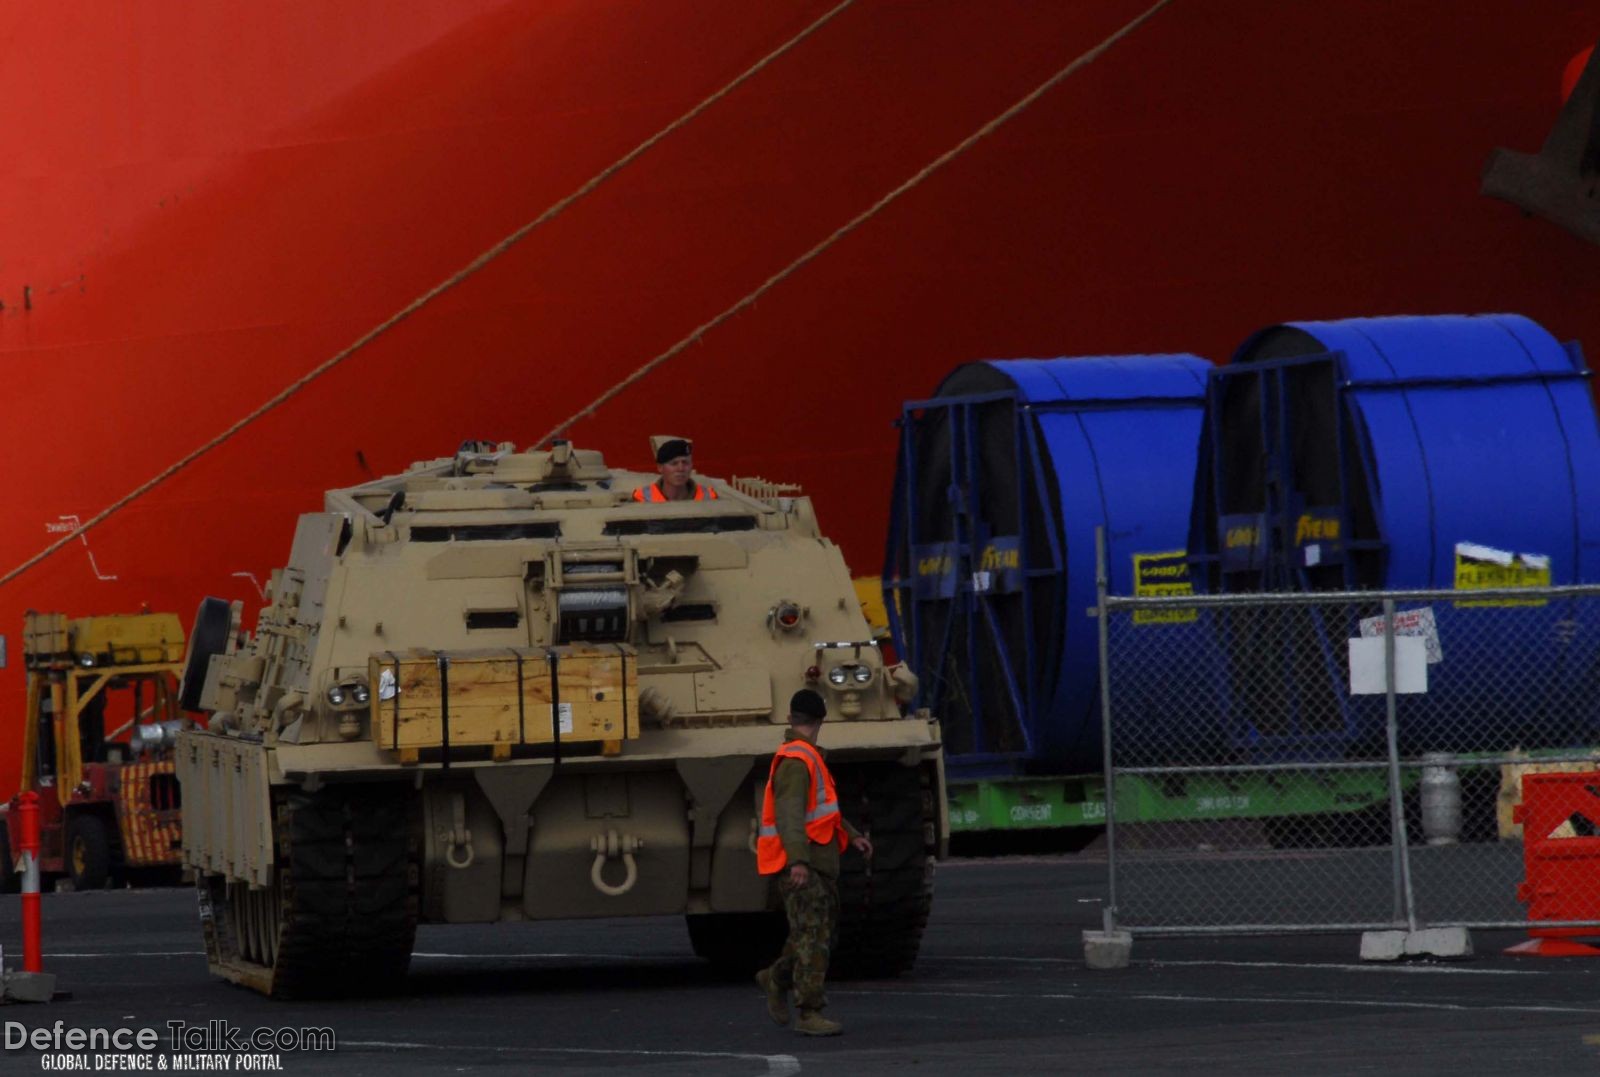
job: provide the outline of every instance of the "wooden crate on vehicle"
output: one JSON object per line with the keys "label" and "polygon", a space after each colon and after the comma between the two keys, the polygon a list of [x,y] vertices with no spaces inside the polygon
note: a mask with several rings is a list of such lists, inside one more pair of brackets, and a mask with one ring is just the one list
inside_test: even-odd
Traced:
{"label": "wooden crate on vehicle", "polygon": [[590,742],[620,741],[638,736],[637,667],[633,649],[622,644],[572,644],[546,648],[500,648],[484,650],[376,652],[369,659],[372,737],[380,748],[395,750],[451,749],[460,747],[546,745],[555,741]]}

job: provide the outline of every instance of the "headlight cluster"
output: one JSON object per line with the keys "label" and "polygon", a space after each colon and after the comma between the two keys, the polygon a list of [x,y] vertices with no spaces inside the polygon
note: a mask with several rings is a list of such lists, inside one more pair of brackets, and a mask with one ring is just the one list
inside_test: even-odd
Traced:
{"label": "headlight cluster", "polygon": [[344,707],[348,702],[358,705],[366,705],[370,700],[370,689],[364,681],[357,681],[352,683],[342,684],[334,684],[327,689],[326,696],[327,702],[335,708]]}
{"label": "headlight cluster", "polygon": [[863,665],[839,665],[829,669],[828,678],[831,684],[842,687],[853,681],[856,685],[865,685],[871,682],[873,678],[873,672],[870,667]]}

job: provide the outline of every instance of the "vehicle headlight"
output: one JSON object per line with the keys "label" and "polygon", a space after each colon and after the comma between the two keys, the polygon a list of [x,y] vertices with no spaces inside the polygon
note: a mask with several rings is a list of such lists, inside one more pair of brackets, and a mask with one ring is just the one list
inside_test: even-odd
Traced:
{"label": "vehicle headlight", "polygon": [[847,683],[848,675],[846,669],[842,666],[836,666],[828,671],[828,680],[834,685],[839,686],[843,686]]}
{"label": "vehicle headlight", "polygon": [[327,691],[326,696],[329,703],[336,707],[341,706],[345,700],[345,692],[343,687],[339,685],[333,685]]}
{"label": "vehicle headlight", "polygon": [[91,653],[86,652],[79,655],[77,660],[80,666],[87,668],[91,668],[95,666],[96,662],[95,656]]}
{"label": "vehicle headlight", "polygon": [[864,685],[870,682],[873,677],[873,673],[871,669],[864,665],[854,667],[852,671],[852,676],[856,683]]}
{"label": "vehicle headlight", "polygon": [[356,703],[364,705],[368,703],[370,699],[370,688],[364,683],[356,683],[351,690],[352,697]]}

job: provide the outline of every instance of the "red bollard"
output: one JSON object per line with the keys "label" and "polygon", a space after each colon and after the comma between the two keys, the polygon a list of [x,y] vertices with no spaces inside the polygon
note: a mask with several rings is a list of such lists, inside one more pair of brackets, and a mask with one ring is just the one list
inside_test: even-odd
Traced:
{"label": "red bollard", "polygon": [[42,972],[42,950],[39,865],[40,837],[38,813],[38,796],[34,791],[21,793],[15,814],[21,859],[21,900],[23,929],[24,971],[34,973]]}

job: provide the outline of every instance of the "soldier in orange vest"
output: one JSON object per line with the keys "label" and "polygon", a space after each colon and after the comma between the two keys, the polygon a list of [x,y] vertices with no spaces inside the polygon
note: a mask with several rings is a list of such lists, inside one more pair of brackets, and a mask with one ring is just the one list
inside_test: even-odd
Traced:
{"label": "soldier in orange vest", "polygon": [[757,847],[758,870],[764,875],[778,875],[789,927],[789,937],[782,953],[772,966],[758,973],[756,979],[767,996],[769,1016],[781,1026],[790,1022],[788,995],[792,988],[801,1013],[795,1029],[807,1035],[837,1035],[842,1026],[820,1014],[825,1005],[824,984],[839,907],[837,883],[841,852],[850,845],[870,859],[873,845],[842,816],[833,779],[816,741],[827,710],[821,695],[810,689],[801,689],[790,698],[788,735],[773,760],[764,797]]}
{"label": "soldier in orange vest", "polygon": [[655,446],[655,456],[661,475],[660,479],[633,492],[632,499],[637,502],[661,502],[691,500],[714,500],[719,498],[715,490],[692,479],[692,443],[688,439],[673,437],[658,437],[652,439]]}

